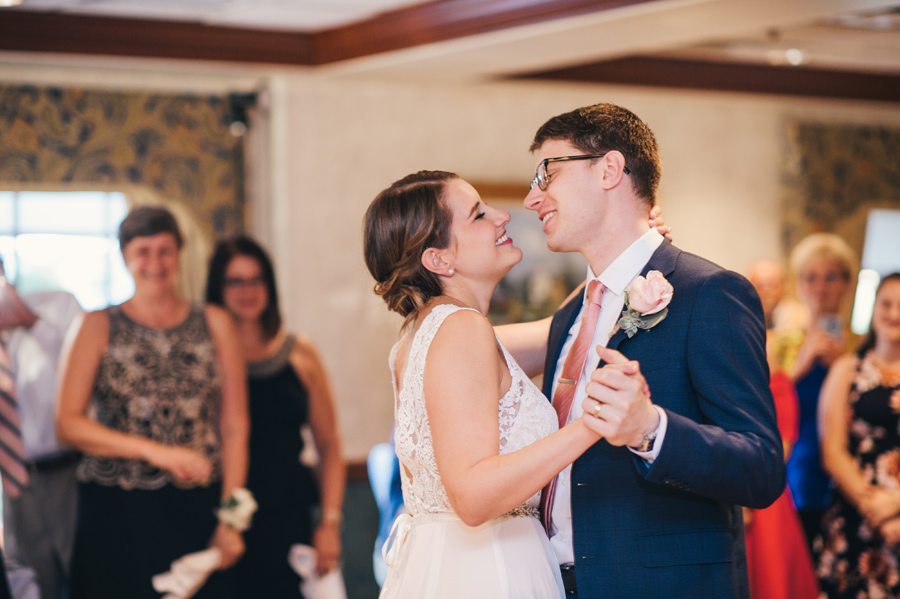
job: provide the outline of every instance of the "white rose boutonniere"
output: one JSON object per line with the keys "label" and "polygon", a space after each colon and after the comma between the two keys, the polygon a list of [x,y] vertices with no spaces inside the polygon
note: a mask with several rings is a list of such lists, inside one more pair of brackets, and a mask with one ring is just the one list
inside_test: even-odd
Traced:
{"label": "white rose boutonniere", "polygon": [[654,270],[649,272],[646,278],[639,275],[625,292],[625,309],[617,325],[619,329],[624,330],[630,339],[640,329],[648,330],[655,326],[665,318],[668,311],[667,307],[671,301],[674,291],[672,286],[659,271]]}

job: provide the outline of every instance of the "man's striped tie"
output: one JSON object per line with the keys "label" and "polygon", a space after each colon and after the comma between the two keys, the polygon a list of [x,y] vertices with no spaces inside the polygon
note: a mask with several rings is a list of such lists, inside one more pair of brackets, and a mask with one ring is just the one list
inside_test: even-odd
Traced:
{"label": "man's striped tie", "polygon": [[21,436],[19,411],[15,395],[15,381],[9,357],[4,346],[0,343],[0,476],[2,476],[3,489],[10,497],[18,497],[23,489],[28,483],[28,473],[25,466],[23,441]]}

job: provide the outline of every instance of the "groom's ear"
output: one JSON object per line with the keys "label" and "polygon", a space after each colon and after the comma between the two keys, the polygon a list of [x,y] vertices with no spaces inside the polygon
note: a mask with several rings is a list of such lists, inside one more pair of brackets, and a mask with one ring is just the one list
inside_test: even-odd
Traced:
{"label": "groom's ear", "polygon": [[624,177],[625,163],[624,156],[618,150],[613,150],[606,153],[600,161],[601,186],[605,189],[611,189],[620,183]]}
{"label": "groom's ear", "polygon": [[435,248],[427,248],[423,254],[421,260],[422,265],[428,270],[440,276],[447,276],[452,274],[452,268],[445,260],[445,251]]}

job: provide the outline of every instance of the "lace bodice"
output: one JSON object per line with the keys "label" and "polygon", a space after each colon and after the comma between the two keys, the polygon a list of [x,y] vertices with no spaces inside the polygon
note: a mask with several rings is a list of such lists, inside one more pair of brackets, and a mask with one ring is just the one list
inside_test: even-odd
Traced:
{"label": "lace bodice", "polygon": [[[410,344],[400,392],[395,379],[395,438],[396,452],[401,463],[401,479],[404,502],[408,513],[412,515],[453,511],[440,477],[435,459],[430,425],[424,398],[424,373],[427,354],[431,343],[444,320],[453,313],[466,308],[446,304],[438,306],[424,319]],[[525,374],[506,349],[501,345],[512,380],[509,390],[499,400],[499,454],[507,454],[523,448],[557,430],[557,416],[550,403]],[[389,361],[393,379],[397,352],[402,340],[392,349]],[[525,503],[525,507],[538,509],[540,495],[539,491]]]}

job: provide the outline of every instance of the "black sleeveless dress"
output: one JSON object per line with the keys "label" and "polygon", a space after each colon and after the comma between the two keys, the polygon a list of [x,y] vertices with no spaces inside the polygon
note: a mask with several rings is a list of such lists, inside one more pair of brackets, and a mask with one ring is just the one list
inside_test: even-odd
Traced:
{"label": "black sleeveless dress", "polygon": [[311,470],[300,462],[299,456],[305,446],[299,430],[308,422],[308,392],[288,359],[295,340],[290,334],[276,355],[268,359],[248,364],[250,416],[251,422],[247,486],[252,492],[259,506],[251,527],[244,534],[246,552],[235,568],[238,579],[239,596],[243,599],[302,597],[300,593],[301,579],[288,564],[288,555],[292,544],[312,544],[311,510],[318,501],[318,485]]}

